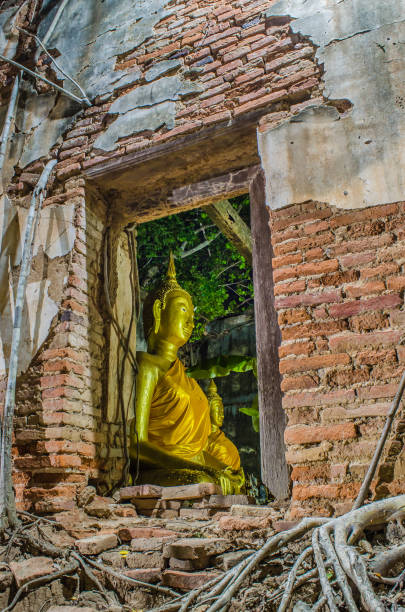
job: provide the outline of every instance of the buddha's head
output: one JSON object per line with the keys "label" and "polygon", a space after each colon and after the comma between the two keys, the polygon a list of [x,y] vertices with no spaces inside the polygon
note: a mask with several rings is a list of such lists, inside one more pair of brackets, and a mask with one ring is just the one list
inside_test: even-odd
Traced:
{"label": "buddha's head", "polygon": [[171,252],[168,270],[165,280],[153,291],[149,294],[145,300],[143,310],[143,320],[145,336],[148,342],[148,346],[152,346],[156,339],[163,339],[179,347],[184,345],[189,339],[192,333],[194,326],[194,309],[191,297],[185,290],[181,288],[176,279],[176,274],[173,256]]}
{"label": "buddha's head", "polygon": [[224,417],[224,411],[223,402],[221,397],[217,391],[217,387],[213,379],[211,379],[208,390],[207,395],[208,400],[210,409],[210,415],[211,423],[214,429],[218,429],[223,425]]}

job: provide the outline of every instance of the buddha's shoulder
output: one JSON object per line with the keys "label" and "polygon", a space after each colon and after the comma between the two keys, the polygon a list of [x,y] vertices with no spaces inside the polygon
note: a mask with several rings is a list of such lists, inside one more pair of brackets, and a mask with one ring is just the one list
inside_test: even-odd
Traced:
{"label": "buddha's shoulder", "polygon": [[147,352],[141,351],[137,351],[137,361],[139,369],[145,371],[149,371],[155,373],[160,377],[167,367],[165,368],[164,360],[158,355],[155,355]]}

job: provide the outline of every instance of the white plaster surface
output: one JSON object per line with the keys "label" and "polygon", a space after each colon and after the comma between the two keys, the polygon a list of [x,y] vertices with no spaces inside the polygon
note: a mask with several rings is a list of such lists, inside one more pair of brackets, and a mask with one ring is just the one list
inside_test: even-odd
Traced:
{"label": "white plaster surface", "polygon": [[[26,293],[26,299],[23,313],[20,352],[19,357],[18,372],[24,372],[30,364],[32,358],[48,336],[50,325],[54,316],[58,313],[58,305],[49,297],[48,292],[50,284],[50,280],[45,280],[28,283]],[[7,303],[6,307],[1,314],[0,321],[0,376],[5,374],[9,359],[11,343],[11,339],[13,320],[14,300],[14,296],[10,296],[11,298]]]}
{"label": "white plaster surface", "polygon": [[[0,285],[1,289],[0,300],[0,375],[4,374],[7,366],[10,350],[13,321],[14,295],[16,291],[16,281],[14,276],[14,287],[11,289],[12,278],[11,273],[13,268],[21,263],[22,238],[24,234],[28,209],[20,208],[16,212],[6,198],[0,212]],[[51,282],[50,278],[38,281],[31,281],[27,285],[19,361],[19,372],[25,371],[33,357],[48,336],[52,321],[58,310],[58,304],[48,296],[48,292]],[[44,253],[51,259],[64,256],[72,250],[75,238],[74,217],[74,202],[63,206],[50,206],[42,209],[33,248],[33,257],[40,256]]]}
{"label": "white plaster surface", "polygon": [[294,18],[291,29],[306,36],[319,47],[316,56],[318,61],[324,63],[325,100],[349,100],[353,106],[350,111],[341,116],[333,106],[308,107],[294,118],[259,136],[259,148],[266,176],[268,205],[275,209],[312,199],[323,201],[341,208],[359,208],[402,200],[405,195],[405,178],[404,174],[405,152],[405,3],[394,0],[343,0],[284,0],[277,3],[267,12],[267,16],[288,15]]}

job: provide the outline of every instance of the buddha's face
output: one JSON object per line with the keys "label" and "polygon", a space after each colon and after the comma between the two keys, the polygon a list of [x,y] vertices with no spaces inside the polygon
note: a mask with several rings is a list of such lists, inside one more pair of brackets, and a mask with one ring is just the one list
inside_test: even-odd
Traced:
{"label": "buddha's face", "polygon": [[219,428],[222,426],[224,419],[224,410],[222,401],[220,398],[216,398],[210,401],[210,411],[211,423],[215,426]]}
{"label": "buddha's face", "polygon": [[185,344],[189,339],[192,333],[194,326],[194,308],[190,297],[184,293],[174,291],[168,295],[165,306],[161,311],[160,316],[160,326],[156,335],[176,345],[181,346]]}

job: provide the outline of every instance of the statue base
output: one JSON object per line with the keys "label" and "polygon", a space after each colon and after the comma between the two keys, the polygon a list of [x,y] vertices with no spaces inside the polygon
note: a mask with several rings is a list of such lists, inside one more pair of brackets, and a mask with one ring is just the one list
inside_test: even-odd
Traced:
{"label": "statue base", "polygon": [[136,484],[151,484],[163,486],[175,486],[197,484],[207,482],[216,484],[220,484],[215,478],[202,470],[180,469],[167,470],[163,469],[145,469],[141,466],[139,477]]}

